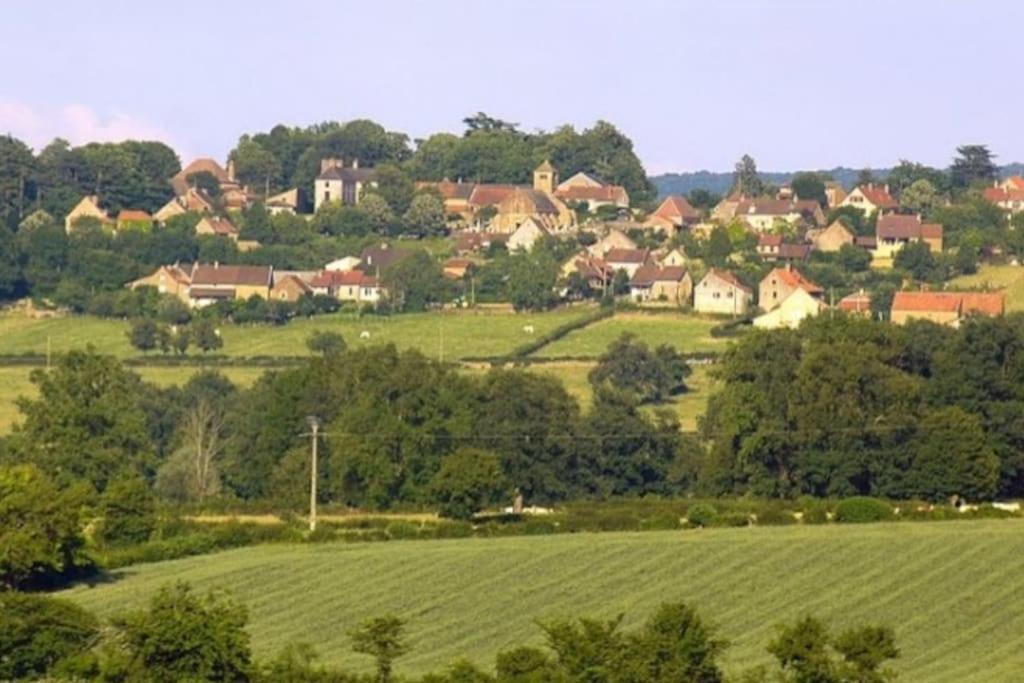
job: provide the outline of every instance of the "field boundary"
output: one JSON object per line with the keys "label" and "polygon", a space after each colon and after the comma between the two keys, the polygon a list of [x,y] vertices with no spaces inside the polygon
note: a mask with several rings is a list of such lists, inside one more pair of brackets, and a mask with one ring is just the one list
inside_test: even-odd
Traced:
{"label": "field boundary", "polygon": [[572,332],[582,329],[602,320],[608,319],[614,316],[615,310],[611,308],[601,308],[591,313],[563,324],[532,341],[513,349],[510,353],[499,356],[468,356],[461,359],[464,363],[488,363],[495,365],[527,362],[530,356],[546,346],[565,337]]}

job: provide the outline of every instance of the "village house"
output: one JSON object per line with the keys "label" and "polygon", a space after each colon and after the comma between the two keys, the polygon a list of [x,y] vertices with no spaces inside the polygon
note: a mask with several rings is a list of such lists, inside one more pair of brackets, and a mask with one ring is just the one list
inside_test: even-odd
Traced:
{"label": "village house", "polygon": [[345,166],[343,158],[327,158],[321,160],[320,173],[314,181],[314,200],[315,210],[319,210],[324,203],[337,200],[346,205],[355,205],[360,202],[365,188],[376,186],[376,171],[371,168],[360,168],[358,160],[353,160],[350,166]]}
{"label": "village house", "polygon": [[898,209],[898,204],[889,192],[889,185],[866,184],[855,188],[840,202],[839,206],[847,206],[860,209],[867,218],[876,213],[880,214]]}
{"label": "village house", "polygon": [[[613,206],[619,209],[628,209],[630,205],[629,195],[623,187],[604,183],[583,172],[578,172],[557,186],[553,192],[554,196],[571,206],[579,204],[585,204],[589,212],[593,212],[603,206]],[[545,161],[552,174],[555,170],[549,163]]]}
{"label": "village house", "polygon": [[1024,177],[1018,176],[1012,176],[1001,181],[996,182],[993,187],[985,189],[983,193],[984,198],[1010,213],[1014,214],[1024,210]]}
{"label": "village house", "polygon": [[755,317],[752,322],[753,326],[762,329],[797,328],[803,320],[817,315],[827,306],[806,288],[798,287],[790,292],[784,299],[765,314]]}
{"label": "village house", "polygon": [[604,261],[616,272],[622,270],[631,278],[634,276],[637,270],[651,259],[650,251],[646,249],[612,249],[604,255]]}
{"label": "village house", "polygon": [[525,219],[508,238],[506,244],[509,252],[523,251],[527,252],[531,251],[537,242],[543,238],[551,235],[550,231],[538,222],[535,218],[531,216]]}
{"label": "village house", "polygon": [[412,256],[414,252],[406,249],[395,248],[386,243],[382,243],[378,246],[372,246],[364,248],[360,256],[360,263],[357,270],[379,278],[384,271],[403,260]]}
{"label": "village house", "polygon": [[116,229],[119,231],[129,229],[149,230],[153,224],[153,217],[144,211],[138,210],[123,209],[119,212],[116,222]]}
{"label": "village house", "polygon": [[921,218],[916,215],[887,214],[878,218],[876,225],[876,244],[873,254],[875,258],[891,258],[909,242],[925,242],[933,252],[940,252],[943,247],[943,229],[941,225],[922,223]]}
{"label": "village house", "polygon": [[785,242],[783,236],[778,234],[762,233],[758,235],[757,254],[767,261],[807,261],[813,246],[807,244],[795,244]]}
{"label": "village house", "polygon": [[694,290],[694,312],[709,314],[741,315],[746,312],[750,305],[753,297],[753,292],[743,284],[730,272],[711,268],[696,286]]}
{"label": "village house", "polygon": [[599,291],[604,291],[614,278],[615,272],[603,259],[591,255],[586,250],[568,260],[562,267],[560,273],[561,280],[565,280],[575,273],[579,274],[592,290]]}
{"label": "village house", "polygon": [[229,219],[217,216],[203,216],[196,224],[194,231],[197,236],[207,235],[220,236],[226,237],[234,241],[238,240],[239,232],[237,228]]}
{"label": "village house", "polygon": [[607,253],[614,249],[624,249],[635,250],[637,246],[636,242],[620,231],[615,229],[611,230],[594,244],[587,248],[588,253],[597,258],[604,258]]}
{"label": "village house", "polygon": [[667,234],[672,235],[691,226],[700,220],[702,214],[692,207],[685,197],[678,195],[670,195],[664,199],[655,211],[645,220],[645,226],[664,230]]}
{"label": "village house", "polygon": [[377,277],[358,270],[344,271],[322,271],[309,283],[314,293],[332,296],[343,302],[350,302],[376,304],[381,300],[382,290]]}
{"label": "village house", "polygon": [[170,218],[190,212],[205,214],[214,212],[214,201],[200,188],[187,188],[184,194],[175,196],[156,212],[153,217],[159,224],[165,224]]}
{"label": "village house", "polygon": [[658,260],[664,266],[686,266],[688,261],[684,253],[681,248],[673,248]]}
{"label": "village house", "polygon": [[311,285],[298,276],[293,274],[287,274],[285,275],[275,275],[273,285],[270,292],[270,298],[273,300],[293,303],[299,300],[302,296],[314,293]]}
{"label": "village house", "polygon": [[65,229],[68,233],[72,232],[79,220],[86,219],[94,219],[100,222],[101,225],[108,226],[112,224],[109,214],[105,209],[101,208],[98,197],[94,195],[90,195],[82,198],[72,209],[65,218]]}
{"label": "village house", "polygon": [[454,257],[446,260],[442,265],[442,275],[446,278],[452,280],[459,280],[464,279],[471,270],[475,267],[475,263],[469,259]]}
{"label": "village house", "polygon": [[859,317],[871,317],[871,297],[863,289],[844,297],[837,303],[836,308],[841,311],[849,315]]}
{"label": "village house", "polygon": [[171,178],[171,185],[176,196],[180,198],[188,195],[190,189],[197,189],[194,175],[201,173],[208,174],[214,178],[217,182],[220,194],[220,200],[225,208],[239,210],[249,207],[250,198],[247,192],[236,179],[234,171],[234,161],[229,159],[227,170],[214,160],[209,158],[199,158],[190,163],[177,174]]}
{"label": "village house", "polygon": [[1000,316],[1005,313],[1005,294],[1001,292],[912,292],[900,291],[894,295],[890,312],[890,320],[895,324],[904,324],[911,320],[926,320],[939,324],[957,327],[965,317],[972,315]]}
{"label": "village house", "polygon": [[327,263],[323,268],[324,270],[341,272],[348,271],[355,269],[361,262],[360,257],[350,256],[345,256]]}
{"label": "village house", "polygon": [[794,292],[800,290],[815,298],[820,298],[823,293],[823,289],[806,278],[790,266],[783,268],[775,268],[764,277],[759,284],[759,293],[758,302],[760,307],[767,312],[779,306]]}
{"label": "village house", "polygon": [[753,230],[757,232],[771,232],[779,221],[783,221],[791,225],[808,224],[812,226],[817,226],[824,223],[825,218],[820,205],[815,201],[811,200],[762,198],[751,200],[741,200],[737,205],[735,212],[735,218],[742,220]]}
{"label": "village house", "polygon": [[634,302],[642,304],[660,303],[679,306],[689,303],[693,289],[693,282],[692,277],[686,268],[681,266],[660,266],[653,262],[648,262],[637,269],[630,281],[630,297]]}
{"label": "village house", "polygon": [[534,170],[532,186],[489,184],[475,185],[467,201],[474,220],[479,221],[481,212],[489,208],[495,213],[485,227],[488,232],[511,235],[527,218],[532,218],[551,233],[570,231],[576,227],[576,213],[554,194],[558,173],[547,160]]}
{"label": "village house", "polygon": [[455,252],[460,255],[464,255],[473,254],[488,250],[493,245],[499,244],[506,245],[509,235],[498,234],[467,230],[454,232],[455,244]]}
{"label": "village house", "polygon": [[838,252],[844,245],[855,245],[856,235],[838,219],[825,228],[809,230],[805,236],[815,250],[826,253]]}
{"label": "village house", "polygon": [[221,300],[230,299],[246,300],[253,296],[258,296],[265,299],[269,298],[273,279],[273,267],[267,266],[227,265],[216,262],[212,264],[195,264],[190,275],[189,297],[192,306],[201,307]]}
{"label": "village house", "polygon": [[841,183],[834,181],[824,181],[825,188],[826,204],[829,209],[834,209],[841,205],[847,194]]}
{"label": "village house", "polygon": [[446,179],[438,183],[424,182],[416,183],[416,189],[432,188],[436,189],[442,198],[446,217],[456,217],[467,224],[473,220],[474,210],[469,200],[476,186],[474,183],[454,182]]}
{"label": "village house", "polygon": [[299,192],[297,188],[293,188],[266,198],[264,204],[265,208],[271,215],[286,214],[294,214],[298,213],[300,203]]}
{"label": "village house", "polygon": [[192,263],[176,263],[170,265],[160,266],[151,274],[129,282],[126,286],[133,290],[142,287],[153,287],[161,294],[168,294],[174,296],[183,302],[190,303],[189,290],[191,282]]}

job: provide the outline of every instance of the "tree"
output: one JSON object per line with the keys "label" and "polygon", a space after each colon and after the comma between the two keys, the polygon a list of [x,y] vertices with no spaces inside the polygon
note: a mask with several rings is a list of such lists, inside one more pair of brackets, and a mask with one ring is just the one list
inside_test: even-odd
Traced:
{"label": "tree", "polygon": [[51,370],[36,369],[29,377],[39,393],[36,399],[19,398],[18,405],[24,417],[23,428],[10,438],[10,450],[24,461],[33,462],[63,486],[85,480],[101,492],[113,477],[126,471],[145,472],[151,466],[152,444],[147,429],[147,419],[139,404],[139,399],[147,394],[147,389],[137,375],[127,370],[114,358],[100,355],[91,350],[73,351],[59,358]]}
{"label": "tree", "polygon": [[236,176],[242,184],[260,188],[265,196],[270,194],[272,188],[276,189],[277,185],[275,181],[281,171],[280,164],[274,155],[248,136],[242,136],[238,145],[230,154],[230,158],[234,161]]}
{"label": "tree", "polygon": [[516,311],[538,311],[545,310],[553,306],[556,300],[555,286],[558,272],[557,265],[548,253],[515,254],[509,257],[509,268],[507,285],[509,299]]}
{"label": "tree", "polygon": [[22,282],[22,270],[15,235],[8,227],[0,222],[0,300],[9,299],[16,296]]}
{"label": "tree", "polygon": [[156,525],[155,502],[147,484],[141,477],[135,476],[113,481],[103,493],[100,503],[102,522],[99,535],[105,543],[117,545],[141,543],[149,539]]}
{"label": "tree", "polygon": [[214,320],[207,318],[201,318],[192,324],[191,337],[196,346],[205,353],[211,351],[219,349],[223,347],[223,340],[218,329],[216,328]]}
{"label": "tree", "polygon": [[0,680],[39,680],[64,661],[83,653],[94,643],[99,631],[99,623],[95,616],[70,601],[43,595],[25,594],[13,591],[2,591],[0,595]]}
{"label": "tree", "polygon": [[755,160],[749,155],[744,154],[735,166],[732,188],[729,195],[736,194],[751,198],[758,197],[764,194],[765,186],[758,173]]}
{"label": "tree", "polygon": [[808,615],[790,626],[782,626],[776,639],[769,645],[768,650],[777,660],[782,670],[781,681],[789,683],[882,683],[894,679],[894,674],[881,668],[884,663],[899,656],[892,630],[886,627],[866,627],[851,629],[835,638],[823,623]]}
{"label": "tree", "polygon": [[934,168],[902,159],[899,164],[890,171],[886,178],[886,182],[895,196],[902,198],[903,192],[917,182],[922,180],[927,181],[937,194],[944,194],[949,191],[950,180],[948,175],[944,172]]}
{"label": "tree", "polygon": [[201,597],[196,595],[187,583],[162,586],[151,600],[148,609],[118,617],[112,623],[122,638],[126,657],[113,680],[143,680],[165,683],[187,680],[200,681],[248,681],[252,669],[249,637],[245,630],[248,618],[246,608],[221,595],[211,593]]}
{"label": "tree", "polygon": [[[59,491],[54,484],[41,470],[32,465],[0,466],[0,587],[11,589],[37,587],[55,583],[91,566],[91,562],[83,552],[84,540],[81,534],[79,511],[82,502],[73,491]],[[0,655],[0,668],[4,660]]]}
{"label": "tree", "polygon": [[154,320],[147,318],[141,318],[132,322],[128,335],[131,345],[135,348],[145,352],[150,351],[157,347],[158,339],[158,326]]}
{"label": "tree", "polygon": [[325,355],[342,353],[347,349],[347,345],[343,337],[340,333],[327,331],[316,330],[306,339],[306,344],[310,351]]}
{"label": "tree", "polygon": [[997,176],[997,168],[993,160],[994,156],[985,145],[965,145],[957,147],[957,154],[950,169],[951,180],[954,188],[964,189],[976,182],[980,184],[990,184]]}
{"label": "tree", "polygon": [[446,226],[443,201],[436,194],[423,192],[414,196],[404,216],[408,229],[413,233],[426,236],[434,236],[444,234]]}
{"label": "tree", "polygon": [[927,214],[938,204],[938,192],[931,182],[925,179],[919,179],[905,189],[900,195],[900,204],[901,208],[914,213]]}
{"label": "tree", "polygon": [[393,662],[409,650],[404,637],[405,621],[396,616],[384,616],[365,620],[355,629],[350,632],[353,650],[358,653],[370,655],[375,658],[377,667],[377,679],[379,683],[390,683],[393,677]]}
{"label": "tree", "polygon": [[374,232],[381,234],[387,234],[392,226],[395,222],[395,213],[387,201],[380,195],[372,192],[366,194],[361,201],[358,208],[364,213],[369,222],[370,229]]}
{"label": "tree", "polygon": [[486,505],[496,502],[503,491],[503,475],[498,457],[493,453],[473,448],[461,448],[443,459],[439,470],[433,479],[432,486],[434,498],[440,506],[439,512],[441,516],[457,519],[469,520]]}
{"label": "tree", "polygon": [[801,172],[794,175],[790,182],[790,186],[797,197],[802,200],[814,200],[819,202],[823,206],[827,204],[827,200],[824,181],[819,174],[812,172]]}
{"label": "tree", "polygon": [[158,472],[157,487],[165,495],[176,500],[195,500],[200,502],[219,493],[221,487],[220,462],[224,452],[226,436],[222,411],[208,396],[200,395],[186,411],[178,426],[178,448]]}
{"label": "tree", "polygon": [[424,250],[418,250],[385,268],[381,278],[382,283],[387,291],[389,302],[395,311],[423,311],[442,302],[445,290],[445,284],[440,264]]}
{"label": "tree", "polygon": [[219,198],[221,193],[220,182],[216,176],[210,171],[204,170],[188,174],[185,178],[187,184],[191,187],[200,190],[211,198],[215,199]]}
{"label": "tree", "polygon": [[896,254],[893,260],[893,267],[908,272],[915,280],[927,280],[931,278],[936,268],[936,261],[929,244],[923,241],[913,241],[904,245]]}
{"label": "tree", "polygon": [[728,231],[722,226],[717,226],[712,230],[705,249],[705,254],[708,264],[715,267],[722,267],[727,263],[732,252],[732,243],[729,237]]}
{"label": "tree", "polygon": [[409,210],[415,194],[415,186],[410,176],[398,165],[391,163],[387,163],[376,166],[376,184],[366,194],[375,194],[384,199],[395,215],[403,215]]}
{"label": "tree", "polygon": [[632,393],[642,402],[660,402],[673,395],[686,391],[685,379],[693,372],[682,356],[672,347],[663,345],[652,351],[647,344],[626,333],[611,343],[606,351],[598,359],[597,365],[590,371],[589,380],[595,387],[607,383],[614,387]]}
{"label": "tree", "polygon": [[996,493],[999,481],[999,462],[977,417],[956,406],[931,410],[922,420],[911,444],[912,462],[906,477],[907,495],[932,500],[943,500],[958,494],[973,500],[990,500]]}

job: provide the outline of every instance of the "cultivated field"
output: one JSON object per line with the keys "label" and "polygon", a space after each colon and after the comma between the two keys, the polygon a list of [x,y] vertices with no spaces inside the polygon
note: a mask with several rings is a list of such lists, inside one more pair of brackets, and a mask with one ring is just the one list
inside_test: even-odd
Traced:
{"label": "cultivated field", "polygon": [[[400,348],[418,348],[431,357],[455,360],[471,356],[492,356],[506,354],[536,337],[589,312],[590,308],[570,308],[535,314],[480,310],[444,313],[405,314],[392,317],[367,316],[359,318],[351,314],[338,314],[293,320],[284,326],[224,324],[221,329],[225,344],[220,353],[231,356],[300,356],[309,354],[305,341],[314,330],[323,330],[341,333],[351,347],[371,344],[394,343]],[[121,357],[138,356],[139,352],[131,347],[127,339],[128,322],[103,319],[90,316],[73,316],[38,319],[15,313],[0,315],[0,354],[45,353],[48,346],[55,353],[92,345],[100,352]],[[527,326],[533,326],[534,332],[529,334],[523,330]],[[368,339],[360,339],[363,331],[370,333]]]}
{"label": "cultivated field", "polygon": [[976,274],[957,278],[952,281],[952,285],[959,287],[986,287],[992,289],[1004,289],[1006,293],[1007,312],[1024,311],[1024,267],[1007,265],[1001,266],[982,265]]}
{"label": "cultivated field", "polygon": [[625,612],[627,628],[643,620],[661,601],[690,601],[732,641],[725,662],[732,673],[769,660],[764,652],[777,624],[810,612],[838,628],[870,622],[894,626],[902,654],[896,665],[904,680],[957,683],[1018,681],[1024,665],[1020,634],[1024,629],[1024,583],[1019,570],[1024,550],[1024,520],[984,521],[885,524],[845,527],[786,527],[433,541],[257,547],[116,571],[110,583],[70,590],[67,596],[105,616],[142,605],[159,584],[184,579],[203,589],[228,588],[251,609],[253,644],[260,657],[271,656],[290,641],[313,643],[327,663],[368,668],[371,662],[350,652],[345,630],[366,617],[394,612],[408,620],[412,652],[397,664],[401,673],[416,674],[441,668],[462,654],[489,668],[497,651],[523,642],[542,643],[534,620],[583,615],[608,618]]}
{"label": "cultivated field", "polygon": [[722,323],[720,319],[673,313],[650,314],[646,313],[619,313],[612,318],[603,320],[571,333],[565,337],[541,349],[536,355],[543,357],[596,357],[603,353],[609,344],[624,333],[630,332],[653,347],[663,344],[670,344],[685,353],[723,350],[728,343],[727,339],[710,337],[710,329]]}

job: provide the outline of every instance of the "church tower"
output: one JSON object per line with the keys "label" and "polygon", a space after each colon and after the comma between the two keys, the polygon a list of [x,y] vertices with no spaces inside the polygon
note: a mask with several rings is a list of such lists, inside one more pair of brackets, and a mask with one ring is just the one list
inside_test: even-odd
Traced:
{"label": "church tower", "polygon": [[548,160],[546,160],[534,170],[533,189],[550,195],[554,193],[555,186],[557,185],[557,174],[554,168]]}

